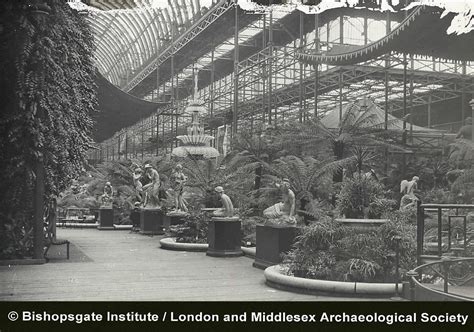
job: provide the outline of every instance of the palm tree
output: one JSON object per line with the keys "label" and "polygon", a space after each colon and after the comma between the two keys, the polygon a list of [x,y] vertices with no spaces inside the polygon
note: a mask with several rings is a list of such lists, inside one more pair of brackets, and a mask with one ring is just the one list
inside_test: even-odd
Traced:
{"label": "palm tree", "polygon": [[[350,148],[356,146],[366,146],[391,148],[404,151],[400,143],[395,140],[398,134],[397,130],[386,129],[383,123],[379,122],[377,115],[371,112],[370,108],[363,105],[354,104],[350,105],[336,128],[328,128],[318,119],[311,119],[304,123],[292,122],[279,129],[277,141],[282,147],[293,146],[303,146],[318,150],[318,154],[323,150],[325,154],[330,149],[337,160],[341,160],[350,154]],[[342,182],[342,169],[335,173],[334,178],[334,182]],[[399,120],[393,119],[386,124],[389,126],[394,122]]]}
{"label": "palm tree", "polygon": [[448,159],[455,164],[460,171],[458,172],[459,176],[454,181],[451,187],[454,193],[461,193],[466,203],[472,203],[474,196],[474,142],[463,139],[457,139],[456,142],[451,145],[451,151]]}
{"label": "palm tree", "polygon": [[270,164],[265,162],[264,166],[268,173],[264,176],[271,184],[279,181],[284,178],[288,179],[291,185],[291,189],[295,194],[297,200],[299,201],[300,209],[305,210],[307,203],[311,201],[316,197],[328,192],[328,190],[331,186],[331,176],[353,160],[353,158],[346,158],[341,160],[323,159],[316,159],[312,157],[306,157],[300,158],[296,156],[290,155],[278,159]]}
{"label": "palm tree", "polygon": [[463,139],[456,139],[456,141],[450,145],[449,160],[452,163],[458,168],[470,168],[474,163],[474,142],[469,140]]}
{"label": "palm tree", "polygon": [[228,154],[225,158],[216,160],[201,160],[193,158],[188,158],[182,163],[184,171],[188,178],[185,186],[197,189],[206,207],[214,207],[217,205],[214,190],[216,186],[222,186],[232,199],[234,203],[243,204],[250,199],[247,193],[251,190],[252,182],[252,178],[248,175],[252,173],[254,168],[242,163],[242,159]]}
{"label": "palm tree", "polygon": [[244,129],[240,131],[235,140],[232,141],[234,151],[236,151],[235,156],[235,162],[241,165],[245,165],[248,170],[254,169],[255,176],[253,189],[258,190],[261,186],[261,182],[263,174],[263,163],[268,163],[275,159],[279,152],[278,147],[271,143],[274,135],[269,134],[271,130],[269,129],[264,130],[261,128],[255,132],[257,133]]}

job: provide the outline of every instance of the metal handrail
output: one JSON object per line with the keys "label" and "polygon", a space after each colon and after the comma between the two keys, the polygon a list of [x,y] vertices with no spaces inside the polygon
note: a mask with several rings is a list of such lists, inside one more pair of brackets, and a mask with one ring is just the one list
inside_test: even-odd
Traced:
{"label": "metal handrail", "polygon": [[[407,271],[407,276],[410,277],[410,299],[415,301],[416,297],[416,288],[418,287],[423,289],[428,292],[430,292],[434,295],[446,297],[447,295],[451,300],[474,301],[474,297],[470,297],[466,296],[449,293],[449,270],[452,264],[469,261],[474,263],[474,258],[463,258],[445,257],[438,261],[423,264],[408,272]],[[433,268],[434,265],[441,265],[442,271],[440,274],[437,270],[436,273],[437,275],[443,278],[443,292],[426,286],[416,279],[420,278],[423,270],[429,267]]]}
{"label": "metal handrail", "polygon": [[[438,257],[441,258],[443,253],[442,246],[442,210],[451,209],[457,210],[454,216],[459,217],[459,209],[463,209],[474,210],[474,204],[438,204],[426,203],[422,204],[421,201],[418,201],[417,206],[417,263],[421,266],[422,260],[423,250],[425,231],[424,233],[425,225],[425,209],[429,209],[433,211],[437,211],[438,232],[437,245],[438,250],[437,251]],[[464,244],[463,242],[464,251],[466,251],[468,239],[467,234],[467,218],[464,218],[463,226],[464,230]],[[450,223],[449,219],[448,221],[449,225]]]}

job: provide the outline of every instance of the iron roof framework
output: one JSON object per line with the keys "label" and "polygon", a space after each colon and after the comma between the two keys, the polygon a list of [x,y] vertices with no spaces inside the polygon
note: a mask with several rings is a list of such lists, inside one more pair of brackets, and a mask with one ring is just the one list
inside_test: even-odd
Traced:
{"label": "iron roof framework", "polygon": [[[233,123],[235,128],[242,126],[254,126],[259,122],[278,124],[291,118],[304,120],[311,116],[324,113],[363,96],[368,96],[386,111],[399,116],[415,113],[444,101],[458,99],[465,105],[474,91],[474,64],[464,51],[458,60],[451,56],[449,60],[421,51],[417,54],[409,54],[405,48],[397,52],[395,44],[391,46],[387,36],[397,37],[409,29],[410,24],[425,22],[435,23],[436,12],[422,13],[416,9],[411,13],[385,13],[351,9],[328,11],[315,15],[308,15],[295,11],[288,13],[249,14],[235,7],[234,2],[223,0],[216,3],[205,13],[200,16],[166,47],[155,49],[158,54],[153,54],[143,62],[122,88],[142,98],[157,101],[171,101],[171,107],[123,130],[101,144],[95,159],[108,159],[120,157],[119,152],[139,157],[149,154],[167,153],[177,142],[175,138],[189,120],[182,112],[191,95],[193,74],[198,72],[200,98],[206,101],[209,113],[206,117],[211,134],[215,133],[215,123]],[[310,61],[302,59],[302,54],[316,55],[333,54],[338,48],[348,54],[344,62],[324,61],[320,58]],[[359,52],[369,45],[377,45],[372,52]],[[467,107],[462,105],[461,117],[465,118]]]}

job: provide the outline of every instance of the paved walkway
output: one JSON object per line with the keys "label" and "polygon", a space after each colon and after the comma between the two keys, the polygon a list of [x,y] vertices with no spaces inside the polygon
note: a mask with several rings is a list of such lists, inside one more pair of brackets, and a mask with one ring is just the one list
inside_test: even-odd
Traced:
{"label": "paved walkway", "polygon": [[263,271],[252,267],[252,259],[247,257],[231,258],[213,258],[200,253],[169,251],[158,248],[160,236],[149,237],[124,231],[101,231],[93,229],[61,229],[57,230],[58,238],[71,240],[71,260],[66,260],[64,256],[65,246],[53,246],[48,254],[51,259],[49,263],[42,265],[14,266],[0,266],[0,301],[169,301],[349,301],[360,301],[364,299],[356,298],[330,297],[298,294],[274,289],[265,285]]}

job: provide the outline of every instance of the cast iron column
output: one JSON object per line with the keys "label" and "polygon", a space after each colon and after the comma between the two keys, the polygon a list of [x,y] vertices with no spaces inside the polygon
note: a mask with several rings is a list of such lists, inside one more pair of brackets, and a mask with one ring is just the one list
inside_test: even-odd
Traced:
{"label": "cast iron column", "polygon": [[238,74],[239,52],[239,8],[236,0],[235,1],[235,19],[234,42],[234,71],[233,76],[234,82],[233,101],[232,124],[231,138],[234,138],[237,132],[237,122],[238,100]]}

